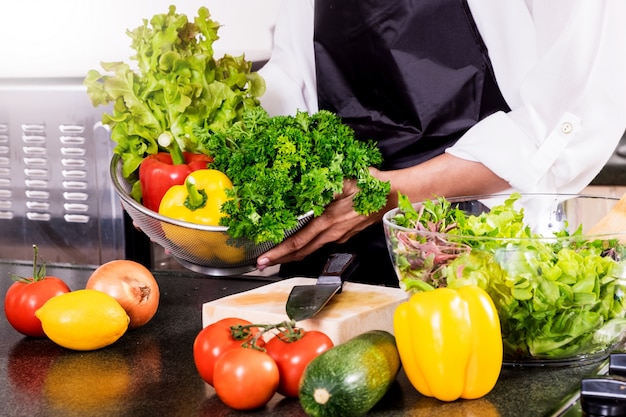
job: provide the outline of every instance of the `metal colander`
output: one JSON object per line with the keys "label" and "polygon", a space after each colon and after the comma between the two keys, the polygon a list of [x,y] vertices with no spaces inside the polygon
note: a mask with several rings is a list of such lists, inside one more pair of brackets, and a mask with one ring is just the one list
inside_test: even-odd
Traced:
{"label": "metal colander", "polygon": [[[119,195],[122,205],[133,221],[135,225],[153,241],[161,246],[168,252],[182,265],[191,270],[209,275],[220,276],[236,275],[254,270],[257,257],[277,245],[270,242],[257,244],[246,238],[233,238],[227,233],[228,227],[199,225],[166,217],[146,208],[130,196],[131,186],[124,178],[122,174],[122,160],[116,153],[111,160],[110,171],[115,191]],[[297,226],[285,233],[287,238],[305,225],[313,216],[312,212],[299,217]]]}

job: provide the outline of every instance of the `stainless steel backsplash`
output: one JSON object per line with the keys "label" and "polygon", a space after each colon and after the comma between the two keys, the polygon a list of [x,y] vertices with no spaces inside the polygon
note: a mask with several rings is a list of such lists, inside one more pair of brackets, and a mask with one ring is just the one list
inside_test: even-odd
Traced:
{"label": "stainless steel backsplash", "polygon": [[38,245],[42,257],[49,262],[92,264],[100,264],[109,260],[124,257],[124,236],[123,211],[111,185],[109,167],[113,146],[108,129],[100,123],[102,113],[111,109],[93,107],[80,79],[0,79],[0,259],[31,260],[33,256],[32,245]]}

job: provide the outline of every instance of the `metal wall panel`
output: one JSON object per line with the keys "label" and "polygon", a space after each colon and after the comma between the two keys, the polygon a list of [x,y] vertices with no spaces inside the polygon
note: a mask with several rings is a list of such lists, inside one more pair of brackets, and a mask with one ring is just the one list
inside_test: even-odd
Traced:
{"label": "metal wall panel", "polygon": [[107,128],[100,124],[102,112],[110,109],[93,107],[82,84],[82,79],[0,79],[0,259],[31,260],[33,255],[32,244],[39,245],[41,256],[48,262],[98,264],[109,260],[124,257],[124,238],[123,211],[111,185],[109,167],[113,146]]}

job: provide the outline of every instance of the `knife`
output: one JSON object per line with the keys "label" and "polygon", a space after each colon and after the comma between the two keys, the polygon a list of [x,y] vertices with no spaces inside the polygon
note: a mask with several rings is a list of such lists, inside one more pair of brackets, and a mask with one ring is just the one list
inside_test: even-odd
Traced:
{"label": "knife", "polygon": [[298,321],[304,320],[312,317],[320,311],[336,293],[341,293],[343,283],[354,270],[357,264],[355,261],[356,255],[348,253],[337,253],[329,256],[322,272],[314,285],[306,285],[294,286],[289,295],[286,305],[286,313],[291,320]]}

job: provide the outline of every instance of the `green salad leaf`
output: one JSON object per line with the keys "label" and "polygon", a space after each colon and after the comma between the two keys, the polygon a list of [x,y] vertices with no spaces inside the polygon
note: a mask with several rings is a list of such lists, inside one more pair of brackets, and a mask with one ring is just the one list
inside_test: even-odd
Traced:
{"label": "green salad leaf", "polygon": [[105,74],[91,69],[84,80],[84,84],[94,106],[113,104],[112,113],[103,115],[102,123],[111,127],[111,138],[116,144],[114,152],[120,155],[123,163],[122,169],[124,177],[129,179],[146,156],[159,152],[158,137],[165,132],[173,137],[182,151],[206,153],[202,145],[195,136],[194,129],[199,128],[209,131],[223,130],[240,119],[245,109],[258,106],[258,97],[265,92],[265,81],[256,73],[251,71],[251,63],[246,61],[243,55],[238,57],[227,55],[220,59],[214,59],[213,43],[218,39],[219,23],[211,19],[209,11],[206,7],[199,8],[197,16],[191,22],[185,14],[176,13],[176,8],[172,5],[167,13],[154,15],[150,20],[144,19],[143,25],[127,33],[132,40],[131,46],[136,53],[130,58],[136,62],[136,69],[126,62],[105,62],[101,64]]}
{"label": "green salad leaf", "polygon": [[505,354],[510,359],[538,358],[547,359],[559,359],[598,352],[610,347],[622,334],[626,325],[626,269],[623,261],[626,249],[617,239],[603,240],[588,240],[582,234],[580,225],[573,234],[563,229],[550,238],[534,234],[524,222],[524,209],[514,209],[514,203],[520,198],[520,194],[514,193],[502,203],[477,215],[469,215],[455,205],[441,198],[413,206],[404,199],[399,206],[399,212],[391,221],[405,228],[391,235],[396,263],[402,287],[411,292],[428,290],[441,286],[456,288],[468,285],[477,285],[488,292],[497,308],[501,322]]}
{"label": "green salad leaf", "polygon": [[232,199],[221,208],[227,216],[222,217],[221,224],[228,227],[229,235],[236,238],[244,236],[258,243],[283,241],[286,231],[295,227],[299,216],[311,212],[316,216],[321,214],[325,208],[343,188],[344,179],[355,179],[360,191],[353,197],[353,206],[358,213],[367,214],[378,211],[385,206],[390,188],[389,183],[378,180],[371,175],[368,167],[379,165],[382,161],[382,154],[372,141],[366,142],[356,140],[352,129],[341,121],[337,115],[323,110],[311,115],[300,110],[293,116],[270,116],[262,107],[247,109],[243,114],[242,120],[221,131],[214,132],[204,129],[196,129],[196,136],[213,157],[212,167],[225,173],[233,183]]}

